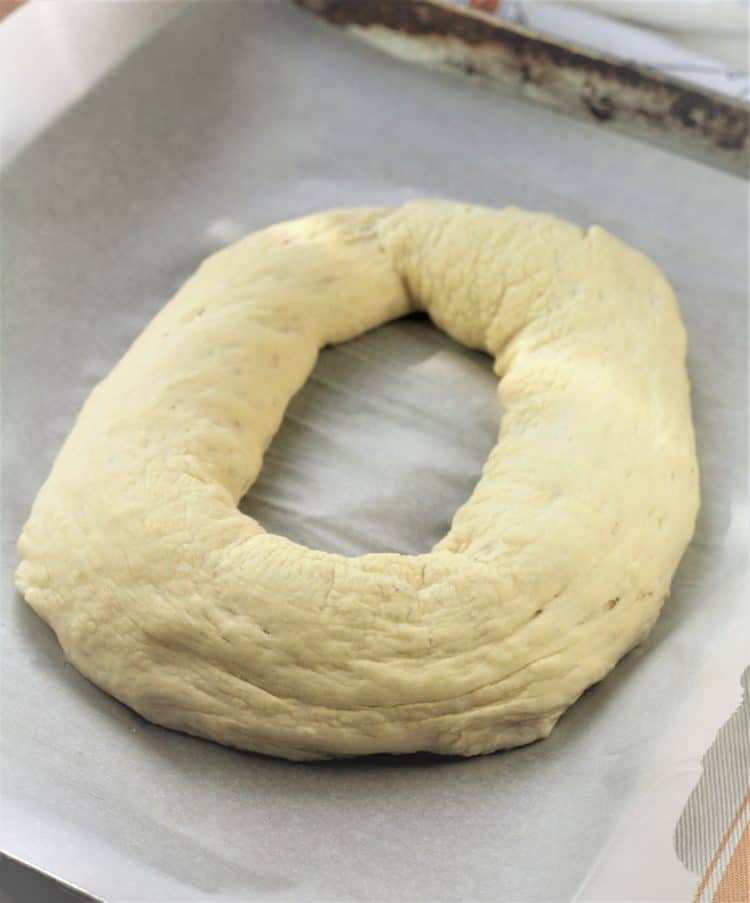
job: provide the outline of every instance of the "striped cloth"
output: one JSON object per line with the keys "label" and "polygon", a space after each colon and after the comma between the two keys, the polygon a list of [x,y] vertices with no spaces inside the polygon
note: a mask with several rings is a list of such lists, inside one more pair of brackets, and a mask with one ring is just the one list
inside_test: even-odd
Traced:
{"label": "striped cloth", "polygon": [[694,899],[696,903],[748,903],[750,899],[750,760],[750,667],[742,677],[744,693],[741,705],[721,729],[702,760],[703,772],[699,782],[691,794],[676,827],[674,840],[677,854],[686,867],[702,876]]}

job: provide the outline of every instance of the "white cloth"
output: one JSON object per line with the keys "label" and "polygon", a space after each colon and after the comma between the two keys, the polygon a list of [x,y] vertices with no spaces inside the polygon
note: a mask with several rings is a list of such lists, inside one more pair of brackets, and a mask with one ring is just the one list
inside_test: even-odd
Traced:
{"label": "white cloth", "polygon": [[[750,95],[750,78],[747,71],[747,36],[748,6],[744,0],[671,0],[657,3],[625,2],[581,2],[569,4],[534,0],[505,0],[498,5],[497,15],[510,21],[656,69],[665,74],[736,98],[745,99]],[[680,45],[701,46],[701,53]]]}

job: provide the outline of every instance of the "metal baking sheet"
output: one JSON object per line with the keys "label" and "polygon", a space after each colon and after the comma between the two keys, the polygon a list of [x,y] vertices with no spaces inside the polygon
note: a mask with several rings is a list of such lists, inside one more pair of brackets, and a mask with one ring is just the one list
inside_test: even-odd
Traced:
{"label": "metal baking sheet", "polygon": [[386,51],[415,62],[429,63],[484,79],[514,93],[588,121],[594,120],[602,125],[747,177],[750,166],[750,105],[666,75],[651,68],[570,42],[442,0],[296,0],[300,5]]}
{"label": "metal baking sheet", "polygon": [[[0,179],[2,224],[3,384],[1,845],[7,852],[106,900],[566,900],[585,896],[606,849],[622,836],[623,819],[643,802],[668,858],[679,809],[660,815],[662,772],[700,774],[700,749],[664,749],[672,728],[683,718],[699,673],[722,663],[720,637],[746,632],[747,402],[747,217],[744,182],[724,173],[499,94],[486,86],[394,61],[286,3],[194,3],[15,159]],[[468,762],[414,757],[298,765],[245,754],[152,726],[90,684],[65,663],[53,635],[12,590],[16,535],[82,400],[154,313],[210,251],[256,227],[321,208],[350,204],[388,204],[426,195],[551,211],[585,225],[596,221],[656,259],[677,289],[690,338],[690,367],[704,497],[697,535],[675,579],[672,596],[649,640],[566,713],[548,741]],[[323,354],[312,380],[293,403],[256,488],[242,505],[268,527],[315,546],[355,554],[373,550],[424,551],[445,531],[454,509],[468,496],[500,419],[488,359],[456,347],[422,320],[410,319]],[[670,885],[690,893],[696,882],[672,853]],[[659,865],[651,860],[632,864],[646,874]]]}

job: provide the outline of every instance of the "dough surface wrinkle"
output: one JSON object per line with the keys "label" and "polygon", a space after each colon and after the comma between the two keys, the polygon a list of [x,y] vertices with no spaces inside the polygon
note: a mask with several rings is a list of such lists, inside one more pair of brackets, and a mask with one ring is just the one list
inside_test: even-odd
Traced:
{"label": "dough surface wrinkle", "polygon": [[[650,260],[595,225],[586,231],[551,216],[512,208],[494,210],[444,201],[416,201],[397,208],[356,208],[330,211],[270,226],[209,257],[90,395],[33,506],[19,542],[18,589],[55,631],[70,662],[99,686],[154,722],[230,745],[293,759],[423,751],[472,756],[545,738],[566,708],[643,639],[656,619],[693,530],[700,499],[686,364],[686,335],[671,288]],[[236,508],[256,477],[290,400],[310,375],[320,350],[416,310],[424,311],[448,336],[493,358],[503,415],[498,440],[470,497],[455,513],[449,533],[427,555],[370,554],[352,558],[315,551],[271,533]]]}

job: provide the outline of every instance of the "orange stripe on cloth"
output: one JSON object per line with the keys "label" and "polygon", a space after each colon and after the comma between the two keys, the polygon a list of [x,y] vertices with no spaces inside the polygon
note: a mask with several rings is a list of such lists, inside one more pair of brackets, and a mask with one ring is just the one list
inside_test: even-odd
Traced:
{"label": "orange stripe on cloth", "polygon": [[0,20],[1,20],[26,2],[26,0],[0,0]]}
{"label": "orange stripe on cloth", "polygon": [[[744,811],[750,804],[750,790],[748,790],[737,812],[732,820],[723,837],[719,846],[709,864],[694,897],[694,903],[698,903],[702,894],[706,887],[723,851],[740,819]],[[748,903],[748,898],[739,902],[742,903]],[[713,902],[717,901],[715,896]]]}
{"label": "orange stripe on cloth", "polygon": [[23,6],[26,0],[0,0],[0,19],[3,19],[11,14],[14,9],[18,9],[19,6]]}
{"label": "orange stripe on cloth", "polygon": [[713,898],[712,903],[748,903],[750,899],[750,823],[745,829]]}

